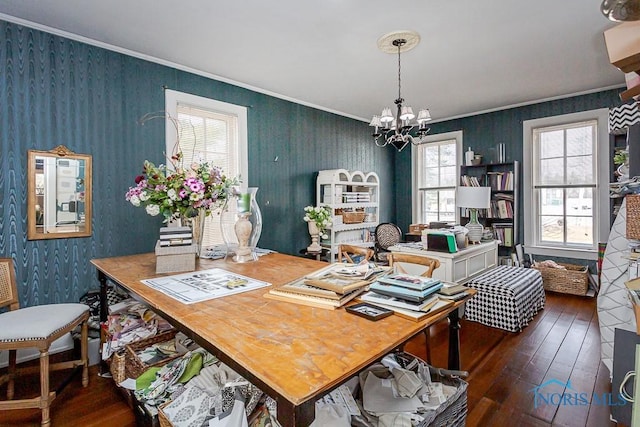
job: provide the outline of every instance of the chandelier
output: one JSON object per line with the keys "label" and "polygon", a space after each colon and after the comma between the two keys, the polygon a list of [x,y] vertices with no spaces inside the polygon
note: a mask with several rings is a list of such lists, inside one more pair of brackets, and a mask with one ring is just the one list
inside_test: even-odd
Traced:
{"label": "chandelier", "polygon": [[[405,52],[414,48],[420,40],[419,34],[413,31],[397,31],[382,36],[378,41],[378,48],[387,53],[397,53],[398,59],[398,97],[394,102],[396,106],[395,117],[390,107],[385,107],[380,116],[374,115],[369,125],[375,128],[372,135],[377,146],[382,147],[390,144],[400,151],[410,143],[416,145],[422,142],[422,138],[431,130],[425,124],[431,120],[429,109],[421,109],[416,117],[411,107],[403,105],[404,101],[401,94],[401,52]],[[412,122],[415,117],[416,123]],[[416,126],[416,131],[412,132]]]}

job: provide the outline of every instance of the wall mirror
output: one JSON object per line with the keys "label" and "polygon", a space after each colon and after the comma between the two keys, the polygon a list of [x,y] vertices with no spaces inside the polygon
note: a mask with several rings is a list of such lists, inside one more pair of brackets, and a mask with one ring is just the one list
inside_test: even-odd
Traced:
{"label": "wall mirror", "polygon": [[28,150],[28,191],[27,204],[28,212],[27,219],[28,225],[27,236],[29,240],[81,237],[91,236],[92,210],[92,155],[77,154],[62,145],[48,151]]}

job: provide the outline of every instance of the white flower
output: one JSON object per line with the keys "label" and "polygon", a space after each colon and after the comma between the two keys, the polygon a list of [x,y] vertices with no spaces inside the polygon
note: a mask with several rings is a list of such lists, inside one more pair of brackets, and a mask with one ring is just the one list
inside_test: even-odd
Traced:
{"label": "white flower", "polygon": [[158,205],[154,204],[150,204],[145,207],[147,214],[148,214],[152,216],[157,216],[160,212],[160,208]]}
{"label": "white flower", "polygon": [[134,195],[130,197],[130,200],[131,204],[137,207],[141,206],[140,205],[140,199],[138,196]]}
{"label": "white flower", "polygon": [[167,197],[168,195],[169,199],[174,201],[177,200],[177,194],[175,190],[173,189],[169,189],[167,192]]}
{"label": "white flower", "polygon": [[142,191],[139,196],[139,200],[142,202],[146,201],[148,199],[148,195],[146,191]]}

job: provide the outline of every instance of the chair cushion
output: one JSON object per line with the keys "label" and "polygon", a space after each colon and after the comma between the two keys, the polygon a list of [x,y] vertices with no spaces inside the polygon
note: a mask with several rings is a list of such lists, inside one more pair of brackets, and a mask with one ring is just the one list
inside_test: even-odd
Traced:
{"label": "chair cushion", "polygon": [[65,304],[54,304],[34,306],[11,311],[0,314],[0,342],[28,341],[46,339],[58,331],[66,329],[71,326],[72,322],[90,309],[87,305],[75,303],[67,303]]}

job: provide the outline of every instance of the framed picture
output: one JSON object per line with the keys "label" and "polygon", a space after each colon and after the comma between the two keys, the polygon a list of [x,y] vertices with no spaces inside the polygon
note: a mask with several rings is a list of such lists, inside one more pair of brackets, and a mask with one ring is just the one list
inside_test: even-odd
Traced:
{"label": "framed picture", "polygon": [[346,306],[346,311],[353,314],[366,318],[370,320],[376,321],[389,316],[394,312],[388,309],[377,306],[367,303],[360,303],[350,306]]}

